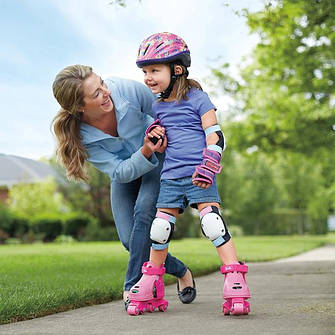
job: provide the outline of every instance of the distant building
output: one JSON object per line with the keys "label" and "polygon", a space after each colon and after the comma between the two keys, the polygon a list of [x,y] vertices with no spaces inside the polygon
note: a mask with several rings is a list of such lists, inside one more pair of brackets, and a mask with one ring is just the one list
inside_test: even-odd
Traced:
{"label": "distant building", "polygon": [[49,165],[45,163],[22,157],[12,155],[0,154],[0,202],[5,203],[8,198],[8,192],[10,188],[14,185],[21,183],[33,183],[42,181],[48,177],[56,177],[57,175],[56,171]]}

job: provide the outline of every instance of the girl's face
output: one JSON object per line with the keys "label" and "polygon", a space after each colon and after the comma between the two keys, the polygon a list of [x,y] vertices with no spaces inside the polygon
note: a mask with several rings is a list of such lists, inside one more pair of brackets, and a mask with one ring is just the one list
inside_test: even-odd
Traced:
{"label": "girl's face", "polygon": [[83,109],[85,114],[89,117],[99,117],[99,115],[113,111],[114,106],[112,101],[110,97],[110,92],[103,80],[99,76],[93,73],[87,77],[83,82],[84,105]]}
{"label": "girl's face", "polygon": [[144,75],[144,82],[151,90],[155,95],[164,91],[168,88],[170,81],[170,69],[168,65],[162,64],[156,64],[152,65],[148,65],[142,68]]}

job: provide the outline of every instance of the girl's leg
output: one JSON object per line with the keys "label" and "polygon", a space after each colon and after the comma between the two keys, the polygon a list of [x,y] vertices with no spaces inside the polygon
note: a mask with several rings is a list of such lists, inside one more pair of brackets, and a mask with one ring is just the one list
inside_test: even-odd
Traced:
{"label": "girl's leg", "polygon": [[[165,261],[168,253],[168,247],[164,248],[166,249],[159,250],[152,248],[151,247],[150,257],[150,261],[158,267],[162,265]],[[172,209],[170,208],[158,208],[157,211],[173,215],[177,220],[177,218],[179,214],[179,209],[177,208]]]}
{"label": "girl's leg", "polygon": [[[218,216],[214,217],[214,223],[212,222],[213,218],[208,218],[206,225],[208,224],[207,229],[207,233],[214,230],[213,236],[214,238],[213,242],[215,246],[219,244],[215,242],[224,243],[216,248],[223,265],[220,269],[222,274],[224,274],[223,297],[225,300],[222,307],[223,314],[232,314],[236,315],[247,314],[250,312],[250,306],[247,300],[250,296],[250,292],[245,280],[245,275],[248,271],[248,267],[243,263],[239,263],[234,245],[229,233],[225,232],[222,226],[218,228],[222,230],[224,236],[218,237],[216,231],[218,227],[216,220],[221,220]],[[206,215],[212,213],[210,206],[214,206],[220,208],[218,203],[198,203],[198,209],[200,213],[203,209],[203,215],[202,221]]]}
{"label": "girl's leg", "polygon": [[[168,248],[161,250],[155,250],[151,247],[150,257],[150,261],[154,263],[156,266],[160,266],[165,262],[165,266],[167,269],[167,263],[169,259],[170,272],[166,272],[171,274],[171,270],[176,263],[180,261],[172,256],[168,253]],[[178,278],[178,286],[180,291],[187,287],[193,287],[193,277],[189,269],[188,270],[185,266],[185,270],[181,276],[177,276]],[[174,209],[168,208],[159,208],[156,210],[173,215],[177,219],[179,212],[178,208]]]}
{"label": "girl's leg", "polygon": [[[219,257],[223,265],[238,263],[238,260],[236,250],[233,242],[231,238],[228,242],[216,248]],[[198,210],[199,212],[206,207],[210,206],[214,206],[220,209],[220,205],[217,203],[199,203],[198,206]]]}
{"label": "girl's leg", "polygon": [[[178,209],[171,209],[159,208],[158,210],[157,221],[154,221],[151,232],[152,236],[157,236],[157,240],[153,237],[157,242],[153,242],[150,254],[149,262],[144,262],[142,269],[143,274],[141,278],[131,289],[129,295],[130,302],[127,311],[129,315],[136,315],[144,313],[146,311],[152,311],[156,308],[164,312],[169,303],[164,298],[165,293],[163,276],[166,271],[164,264],[168,254],[168,242],[171,236],[172,231],[170,228],[178,215]],[[157,241],[165,241],[163,243]]]}
{"label": "girl's leg", "polygon": [[[150,237],[150,228],[156,214],[156,204],[160,187],[160,173],[164,156],[160,154],[156,154],[161,164],[156,168],[143,176],[135,207],[134,218],[135,225],[134,230],[141,229],[144,228],[135,228],[138,226],[144,225],[147,232],[146,239],[146,243],[148,244],[147,257],[143,262],[147,261],[149,258],[151,242]],[[166,273],[173,275],[179,278],[183,277],[187,271],[186,265],[178,259],[167,253],[165,260]],[[140,271],[139,276],[142,275]]]}

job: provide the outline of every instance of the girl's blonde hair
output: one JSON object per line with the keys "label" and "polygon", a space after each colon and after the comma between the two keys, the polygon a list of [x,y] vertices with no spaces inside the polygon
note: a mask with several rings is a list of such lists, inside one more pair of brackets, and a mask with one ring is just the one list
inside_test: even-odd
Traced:
{"label": "girl's blonde hair", "polygon": [[[195,80],[191,79],[188,79],[186,75],[180,75],[182,76],[178,76],[174,85],[173,89],[176,93],[176,100],[179,101],[184,100],[188,100],[187,94],[189,90],[193,87],[197,89],[202,90],[200,83]],[[183,68],[183,72],[184,74],[188,73],[187,69],[185,66],[177,64]],[[163,98],[158,100],[163,101]]]}
{"label": "girl's blonde hair", "polygon": [[65,68],[58,73],[53,83],[53,93],[61,108],[55,117],[52,122],[53,131],[57,141],[56,153],[57,157],[65,168],[69,179],[88,181],[88,178],[84,166],[88,156],[86,150],[81,142],[80,127],[81,125],[82,113],[78,110],[84,106],[84,98],[82,86],[83,82],[88,76],[92,74],[92,67],[81,65],[73,65]]}

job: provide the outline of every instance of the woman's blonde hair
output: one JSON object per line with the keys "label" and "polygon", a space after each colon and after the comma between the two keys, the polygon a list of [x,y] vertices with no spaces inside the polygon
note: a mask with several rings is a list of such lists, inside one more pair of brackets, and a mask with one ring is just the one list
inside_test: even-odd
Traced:
{"label": "woman's blonde hair", "polygon": [[65,168],[69,179],[88,181],[84,166],[87,158],[87,153],[81,141],[80,129],[82,113],[78,110],[84,106],[84,98],[82,86],[83,82],[88,76],[92,74],[92,67],[81,65],[73,65],[65,68],[58,73],[53,83],[53,93],[61,108],[55,117],[52,122],[53,131],[57,141],[56,153],[57,157]]}

